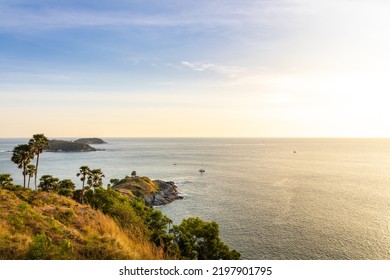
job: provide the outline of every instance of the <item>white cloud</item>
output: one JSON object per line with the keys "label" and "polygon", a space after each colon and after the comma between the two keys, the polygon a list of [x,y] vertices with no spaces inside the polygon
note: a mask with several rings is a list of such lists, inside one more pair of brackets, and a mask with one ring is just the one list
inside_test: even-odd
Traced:
{"label": "white cloud", "polygon": [[244,67],[235,66],[219,65],[208,62],[197,62],[181,61],[181,65],[191,69],[195,71],[203,72],[206,71],[212,71],[221,74],[225,75],[232,78],[237,76],[244,71]]}

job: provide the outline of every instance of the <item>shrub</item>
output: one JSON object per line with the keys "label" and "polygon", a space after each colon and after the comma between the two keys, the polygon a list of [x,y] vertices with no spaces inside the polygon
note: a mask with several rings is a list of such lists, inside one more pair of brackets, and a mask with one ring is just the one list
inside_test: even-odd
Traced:
{"label": "shrub", "polygon": [[215,222],[206,222],[197,217],[184,219],[179,226],[174,226],[172,231],[175,236],[175,241],[178,245],[182,256],[185,259],[211,260],[224,259],[239,259],[240,255],[237,251],[229,249],[227,245],[222,242],[219,237],[219,225]]}

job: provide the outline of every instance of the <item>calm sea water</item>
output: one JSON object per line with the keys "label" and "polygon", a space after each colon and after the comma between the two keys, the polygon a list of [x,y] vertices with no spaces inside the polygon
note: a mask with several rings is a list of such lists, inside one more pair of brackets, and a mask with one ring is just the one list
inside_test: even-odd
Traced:
{"label": "calm sea water", "polygon": [[[110,144],[98,145],[106,151],[83,153],[45,153],[41,156],[40,175],[51,174],[62,179],[69,178],[80,184],[76,174],[80,166],[87,165],[93,168],[101,168],[106,175],[106,184],[109,178],[121,178],[135,170],[138,174],[156,179],[171,180],[177,183],[184,199],[159,208],[178,224],[185,217],[198,216],[205,220],[213,220],[219,222],[222,239],[231,247],[241,252],[244,259],[390,259],[390,140],[373,139],[176,139],[106,139]],[[21,171],[10,160],[12,148],[19,143],[26,143],[28,139],[0,139],[0,173],[11,173],[17,182],[21,183]],[[198,172],[202,164],[206,172],[202,174]]]}

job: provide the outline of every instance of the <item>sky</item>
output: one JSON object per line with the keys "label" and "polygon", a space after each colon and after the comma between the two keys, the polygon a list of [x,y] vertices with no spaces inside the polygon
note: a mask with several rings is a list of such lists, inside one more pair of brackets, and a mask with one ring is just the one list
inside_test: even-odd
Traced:
{"label": "sky", "polygon": [[30,137],[38,132],[50,137],[390,137],[390,32],[390,2],[382,0],[199,0],[195,1],[179,0],[99,0],[0,0],[0,137]]}

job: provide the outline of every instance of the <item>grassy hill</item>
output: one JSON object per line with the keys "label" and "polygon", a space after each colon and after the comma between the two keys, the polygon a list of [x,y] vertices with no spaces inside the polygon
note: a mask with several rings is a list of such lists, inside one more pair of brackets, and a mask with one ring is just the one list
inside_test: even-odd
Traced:
{"label": "grassy hill", "polygon": [[157,248],[144,234],[144,229],[135,223],[128,227],[122,227],[117,221],[97,210],[92,209],[89,205],[80,204],[72,199],[50,192],[38,192],[27,190],[10,191],[5,189],[0,189],[0,259],[163,259],[164,255],[161,248]]}
{"label": "grassy hill", "polygon": [[159,190],[158,185],[149,178],[147,177],[140,177],[138,176],[132,177],[127,176],[114,185],[114,188],[121,192],[122,194],[126,194],[130,197],[144,197],[149,196],[155,193]]}

